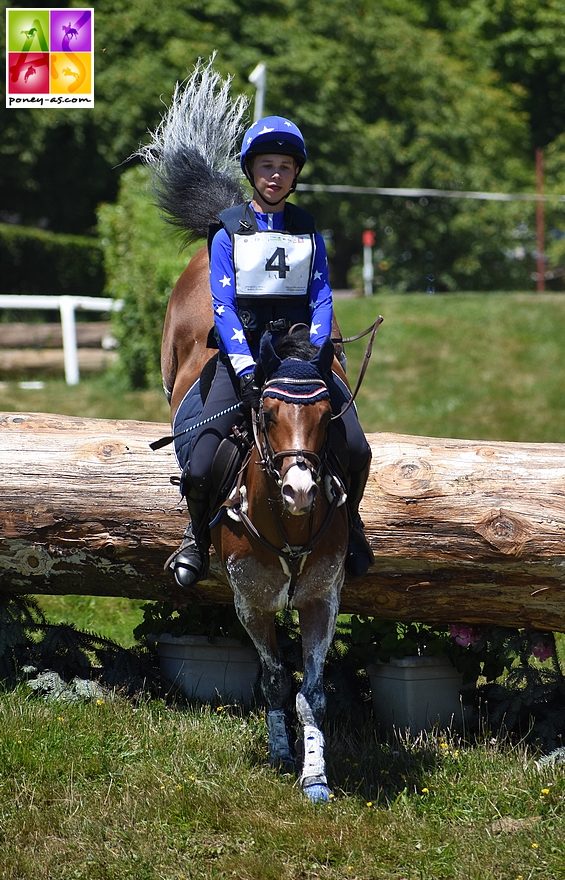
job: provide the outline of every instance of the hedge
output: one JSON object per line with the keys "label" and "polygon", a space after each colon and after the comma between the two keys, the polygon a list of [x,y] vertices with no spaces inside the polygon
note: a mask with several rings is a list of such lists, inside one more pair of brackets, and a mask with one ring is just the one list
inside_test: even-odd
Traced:
{"label": "hedge", "polygon": [[0,224],[1,294],[49,294],[102,295],[105,283],[103,255],[98,239],[84,236],[54,233],[34,228],[8,224]]}
{"label": "hedge", "polygon": [[100,206],[98,213],[98,227],[105,260],[107,294],[123,300],[123,309],[112,317],[114,332],[119,343],[120,369],[131,388],[161,387],[160,350],[163,321],[168,300],[172,289],[195,247],[182,254],[178,239],[161,217],[153,202],[147,169],[137,166],[122,174],[117,202]]}

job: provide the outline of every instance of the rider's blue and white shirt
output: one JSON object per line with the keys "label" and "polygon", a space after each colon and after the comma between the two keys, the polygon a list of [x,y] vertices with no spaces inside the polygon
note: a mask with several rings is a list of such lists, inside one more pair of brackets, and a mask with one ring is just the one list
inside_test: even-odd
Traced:
{"label": "rider's blue and white shirt", "polygon": [[[236,375],[240,376],[253,371],[257,356],[258,337],[250,337],[243,324],[238,294],[259,299],[282,297],[287,302],[300,299],[307,303],[311,342],[320,346],[331,333],[333,309],[326,250],[323,238],[319,233],[303,236],[284,234],[284,212],[260,213],[254,211],[259,232],[246,237],[238,235],[235,255],[230,235],[224,228],[220,229],[213,238],[210,254],[210,285],[212,293],[214,316],[220,347],[228,356]],[[247,257],[246,244],[254,256]]]}

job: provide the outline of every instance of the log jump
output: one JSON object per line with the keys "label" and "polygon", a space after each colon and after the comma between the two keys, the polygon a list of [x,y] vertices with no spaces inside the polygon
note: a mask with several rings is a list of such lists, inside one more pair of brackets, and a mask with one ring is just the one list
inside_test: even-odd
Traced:
{"label": "log jump", "polygon": [[[346,580],[340,609],[390,619],[436,623],[466,622],[530,627],[565,632],[565,445],[461,440],[379,433],[368,435],[373,454],[372,468],[361,511],[376,560],[366,577]],[[152,452],[148,443],[169,432],[169,425],[136,421],[91,419],[34,413],[0,413],[0,595],[29,593],[101,595],[151,599],[182,599],[171,575],[163,571],[164,560],[177,546],[186,522],[186,510],[169,478],[179,472],[171,446]],[[191,592],[197,601],[231,603],[231,593],[213,556],[210,575]]]}

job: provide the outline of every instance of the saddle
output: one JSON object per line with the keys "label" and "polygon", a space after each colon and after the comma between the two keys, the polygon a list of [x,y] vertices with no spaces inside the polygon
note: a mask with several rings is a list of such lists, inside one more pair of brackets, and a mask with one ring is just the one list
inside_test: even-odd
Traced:
{"label": "saddle", "polygon": [[[247,459],[253,444],[250,435],[250,429],[246,426],[239,428],[234,426],[234,431],[221,441],[213,459],[211,471],[210,502],[210,510],[214,514],[225,501],[235,486],[239,474]],[[202,405],[206,402],[213,380],[219,353],[216,353],[204,366],[199,379],[199,389]],[[182,496],[186,494],[185,483],[189,473],[190,458],[182,470],[179,482],[179,489]]]}

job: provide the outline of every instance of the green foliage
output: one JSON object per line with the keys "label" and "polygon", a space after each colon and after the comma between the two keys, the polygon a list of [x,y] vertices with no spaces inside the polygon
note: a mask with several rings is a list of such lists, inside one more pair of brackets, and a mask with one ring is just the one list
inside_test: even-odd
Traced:
{"label": "green foliage", "polygon": [[129,169],[122,177],[116,205],[102,205],[99,211],[99,228],[105,263],[108,295],[123,299],[123,309],[114,315],[114,327],[119,346],[121,368],[130,386],[137,389],[161,385],[160,370],[160,346],[165,310],[173,286],[186,264],[187,256],[181,256],[171,234],[167,236],[163,222],[151,200],[147,171],[139,166]]}
{"label": "green foliage", "polygon": [[34,675],[45,672],[56,673],[66,683],[76,678],[97,680],[108,688],[117,688],[130,695],[138,694],[144,690],[155,689],[155,676],[147,653],[140,650],[127,650],[115,642],[92,633],[78,631],[72,624],[51,624],[46,620],[37,601],[29,597],[18,596],[0,600],[0,682],[6,687],[12,687]]}
{"label": "green foliage", "polygon": [[344,646],[343,659],[345,663],[362,666],[408,656],[446,656],[463,675],[463,702],[474,709],[474,716],[468,715],[468,722],[486,726],[495,733],[503,730],[526,740],[542,743],[547,748],[554,748],[562,744],[562,734],[565,727],[565,676],[560,668],[553,634],[499,626],[480,626],[457,625],[443,628],[420,623],[383,620],[368,616],[353,615],[341,622],[339,637]]}
{"label": "green foliage", "polygon": [[448,632],[435,629],[431,626],[417,622],[405,623],[397,621],[381,620],[366,616],[352,615],[349,624],[350,631],[349,635],[352,652],[358,662],[366,664],[377,660],[386,662],[393,658],[421,655],[434,656],[445,655],[453,644]]}
{"label": "green foliage", "polygon": [[173,636],[194,635],[204,635],[210,640],[220,637],[232,637],[248,643],[249,638],[238,618],[233,605],[205,605],[193,602],[182,608],[178,608],[167,602],[151,602],[143,605],[143,620],[134,630],[134,637],[142,642],[153,641],[160,635],[166,633]]}
{"label": "green foliage", "polygon": [[[292,95],[307,65],[311,90],[303,91],[299,115],[312,149],[312,164],[306,167],[303,182],[390,187],[400,186],[462,190],[500,189],[512,191],[533,187],[533,174],[523,148],[526,131],[512,92],[501,90],[496,77],[479,63],[451,49],[447,34],[427,26],[419,4],[412,4],[400,14],[395,3],[358,9],[340,1],[316,21],[312,44],[299,61],[292,52],[286,75],[277,69],[281,104],[292,113]],[[474,201],[444,199],[321,195],[317,194],[300,198],[314,209],[321,226],[332,228],[337,247],[333,271],[335,286],[346,286],[345,267],[359,251],[362,226],[373,226],[377,234],[377,284],[396,290],[426,290],[430,274],[437,290],[481,288],[485,277],[490,289],[528,283],[530,265],[512,261],[508,254],[515,244],[516,211],[506,205],[490,205],[479,212]],[[331,105],[339,106],[338,123],[328,132]],[[340,48],[332,42],[334,33],[340,33]],[[321,37],[328,38],[324,51],[320,47]],[[526,222],[530,226],[534,211],[529,211]],[[272,61],[286,66],[283,58]]]}
{"label": "green foliage", "polygon": [[530,133],[529,142],[531,148],[545,146],[561,134],[565,127],[565,105],[563,101],[565,78],[565,43],[562,26],[565,9],[562,0],[521,0],[517,3],[506,0],[471,0],[461,19],[468,22],[468,45],[479,48],[486,63],[493,66],[507,85],[519,88],[520,103],[528,115]]}
{"label": "green foliage", "polygon": [[[387,0],[376,5],[360,0],[311,1],[279,0],[264,8],[233,0],[170,2],[156,13],[148,0],[117,10],[114,0],[101,0],[96,7],[96,104],[90,112],[59,109],[52,113],[1,110],[3,135],[0,151],[7,217],[34,223],[46,219],[52,228],[71,231],[92,229],[98,203],[114,199],[125,160],[156,124],[176,82],[184,79],[199,56],[205,58],[218,49],[217,70],[234,75],[233,92],[254,95],[247,73],[262,59],[269,68],[265,111],[291,115],[305,131],[310,157],[302,178],[305,183],[523,192],[535,189],[532,144],[548,144],[562,156],[563,103],[565,51],[561,34],[562,0],[545,3],[479,0],[455,3]],[[315,212],[320,226],[333,236],[332,272],[335,286],[344,287],[360,250],[360,229],[372,222],[378,234],[378,285],[399,290],[426,290],[430,274],[437,290],[509,288],[530,283],[536,214],[532,203],[498,204],[446,199],[403,199],[372,196],[299,193],[300,202]],[[553,269],[560,269],[561,252],[550,247]],[[135,371],[143,375],[145,354],[139,351]],[[563,287],[562,275],[556,275],[555,284]],[[548,177],[548,190],[558,185]],[[562,213],[553,228],[563,225]],[[269,35],[276,25],[277,41]]]}
{"label": "green foliage", "polygon": [[104,274],[102,253],[98,240],[91,237],[54,233],[34,228],[1,223],[0,228],[0,252],[2,256],[2,293],[100,295],[104,285]]}

